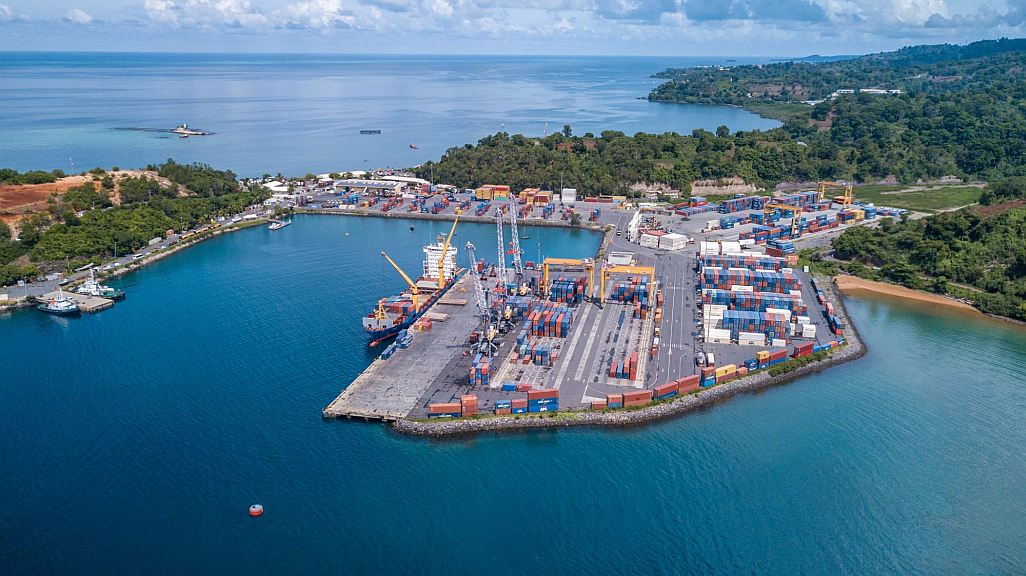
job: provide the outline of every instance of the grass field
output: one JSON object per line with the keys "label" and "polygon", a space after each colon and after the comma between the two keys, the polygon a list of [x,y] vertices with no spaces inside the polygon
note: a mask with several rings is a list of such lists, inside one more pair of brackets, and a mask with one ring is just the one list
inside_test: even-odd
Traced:
{"label": "grass field", "polygon": [[982,192],[980,188],[969,186],[935,186],[913,187],[868,185],[855,188],[854,193],[855,198],[863,202],[872,203],[878,206],[887,206],[925,212],[933,212],[972,204],[977,202]]}

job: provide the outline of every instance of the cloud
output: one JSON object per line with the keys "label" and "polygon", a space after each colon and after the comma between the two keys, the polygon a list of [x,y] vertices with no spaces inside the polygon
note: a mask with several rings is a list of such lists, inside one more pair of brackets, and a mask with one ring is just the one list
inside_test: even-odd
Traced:
{"label": "cloud", "polygon": [[27,15],[18,13],[14,11],[7,4],[0,4],[0,23],[24,22],[31,20]]}
{"label": "cloud", "polygon": [[336,28],[354,28],[357,20],[355,13],[343,7],[341,0],[309,0],[288,5],[278,16],[278,24],[290,28],[308,28],[313,29]]}
{"label": "cloud", "polygon": [[80,24],[89,24],[93,22],[94,18],[88,13],[83,10],[76,8],[67,11],[64,19],[69,22]]}
{"label": "cloud", "polygon": [[151,20],[176,27],[210,27],[215,26],[238,27],[248,27],[264,25],[268,21],[266,16],[252,7],[248,0],[145,0],[144,9]]}
{"label": "cloud", "polygon": [[827,14],[823,7],[809,0],[687,0],[684,6],[684,11],[688,19],[698,22],[728,20],[750,20],[822,22],[827,20]]}

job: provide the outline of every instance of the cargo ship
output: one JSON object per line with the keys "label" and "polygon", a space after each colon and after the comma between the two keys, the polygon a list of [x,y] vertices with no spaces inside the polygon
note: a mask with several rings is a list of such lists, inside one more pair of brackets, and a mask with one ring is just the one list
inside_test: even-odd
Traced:
{"label": "cargo ship", "polygon": [[363,327],[371,341],[371,346],[396,335],[402,330],[411,326],[456,283],[464,271],[457,267],[457,247],[449,245],[456,226],[455,221],[448,237],[440,235],[435,243],[424,246],[423,274],[417,281],[413,281],[386,253],[381,253],[404,279],[409,289],[398,295],[380,299],[375,309],[362,318]]}

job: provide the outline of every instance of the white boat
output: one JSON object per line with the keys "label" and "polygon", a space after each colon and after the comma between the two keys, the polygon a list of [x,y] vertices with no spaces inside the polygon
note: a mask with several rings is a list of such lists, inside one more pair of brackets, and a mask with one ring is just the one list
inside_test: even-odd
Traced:
{"label": "white boat", "polygon": [[269,226],[269,230],[277,230],[282,228],[290,224],[290,221],[273,221]]}
{"label": "white boat", "polygon": [[95,277],[95,271],[90,269],[90,279],[86,281],[75,289],[75,293],[118,300],[124,297],[124,292],[111,287],[100,284]]}
{"label": "white boat", "polygon": [[77,304],[72,298],[65,296],[58,285],[58,296],[38,305],[37,308],[42,311],[54,315],[65,316],[80,315],[80,310]]}

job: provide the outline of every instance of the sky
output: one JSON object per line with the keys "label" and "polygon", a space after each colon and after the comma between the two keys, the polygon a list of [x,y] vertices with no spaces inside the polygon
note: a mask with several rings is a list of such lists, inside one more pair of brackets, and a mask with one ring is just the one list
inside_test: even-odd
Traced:
{"label": "sky", "polygon": [[558,54],[709,56],[792,56],[871,53],[917,44],[962,43],[988,38],[1026,36],[1026,0],[390,0],[0,0],[0,51],[129,51],[471,54]]}

